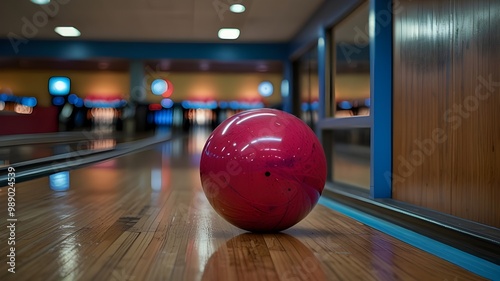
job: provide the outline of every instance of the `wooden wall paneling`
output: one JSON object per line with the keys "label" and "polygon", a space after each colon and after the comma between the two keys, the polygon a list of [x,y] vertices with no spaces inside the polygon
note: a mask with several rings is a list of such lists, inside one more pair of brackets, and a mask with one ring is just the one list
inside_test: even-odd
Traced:
{"label": "wooden wall paneling", "polygon": [[500,208],[496,204],[500,198],[498,189],[500,184],[499,164],[500,154],[498,149],[500,137],[499,107],[500,103],[500,67],[499,54],[495,47],[500,45],[500,39],[498,34],[500,4],[496,1],[473,1],[457,0],[449,2],[439,1],[407,1],[401,2],[402,12],[394,14],[394,37],[393,158],[393,198],[500,228]]}

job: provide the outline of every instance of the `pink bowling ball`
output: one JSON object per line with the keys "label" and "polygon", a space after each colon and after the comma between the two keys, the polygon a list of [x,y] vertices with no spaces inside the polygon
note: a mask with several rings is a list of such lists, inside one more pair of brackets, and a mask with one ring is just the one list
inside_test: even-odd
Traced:
{"label": "pink bowling ball", "polygon": [[258,109],[241,112],[227,119],[215,129],[209,137],[202,152],[200,167],[200,176],[204,192],[216,212],[232,224],[242,229],[254,232],[272,232],[284,230],[296,224],[309,214],[320,198],[326,179],[326,158],[322,147],[314,132],[300,119],[283,111],[272,109]]}

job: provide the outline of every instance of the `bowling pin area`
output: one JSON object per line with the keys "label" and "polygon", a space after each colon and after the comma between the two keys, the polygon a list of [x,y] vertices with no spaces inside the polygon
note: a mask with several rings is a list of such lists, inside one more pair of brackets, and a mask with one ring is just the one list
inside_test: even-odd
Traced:
{"label": "bowling pin area", "polygon": [[[189,135],[173,134],[165,141],[150,145],[135,151],[68,171],[63,171],[15,184],[15,215],[14,246],[8,246],[6,232],[2,231],[1,254],[7,256],[13,248],[16,274],[7,272],[7,262],[0,263],[0,280],[484,280],[473,273],[378,230],[374,224],[403,233],[410,239],[421,239],[398,226],[380,222],[368,214],[362,214],[366,220],[353,219],[361,213],[323,197],[307,217],[294,226],[280,232],[268,233],[252,233],[233,226],[216,213],[202,189],[199,166],[202,149],[212,130],[196,127]],[[0,194],[0,203],[6,207],[14,191],[5,187]],[[5,230],[11,223],[3,214],[0,227]],[[20,169],[13,172],[20,174],[24,172]]]}

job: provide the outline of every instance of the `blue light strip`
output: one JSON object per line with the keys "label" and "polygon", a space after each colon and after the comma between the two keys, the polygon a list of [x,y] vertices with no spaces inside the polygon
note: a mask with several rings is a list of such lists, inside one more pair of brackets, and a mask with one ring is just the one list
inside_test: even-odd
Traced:
{"label": "blue light strip", "polygon": [[352,208],[346,206],[325,198],[321,196],[319,203],[333,210],[341,213],[362,223],[393,237],[404,242],[420,249],[454,264],[483,277],[492,280],[500,280],[500,266],[442,243],[404,228],[375,217]]}

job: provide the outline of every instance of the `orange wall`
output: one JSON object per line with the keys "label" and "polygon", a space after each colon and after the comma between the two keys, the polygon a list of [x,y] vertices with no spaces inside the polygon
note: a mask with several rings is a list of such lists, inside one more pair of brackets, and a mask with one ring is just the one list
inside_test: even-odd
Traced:
{"label": "orange wall", "polygon": [[335,78],[335,100],[354,99],[364,99],[370,97],[370,74],[337,74]]}
{"label": "orange wall", "polygon": [[94,71],[74,71],[52,70],[0,70],[0,88],[4,89],[10,89],[15,96],[35,96],[38,100],[38,105],[47,106],[51,105],[51,98],[48,93],[48,79],[52,76],[68,76],[71,80],[71,92],[78,94],[81,98],[91,94],[95,94],[104,96],[109,95],[118,95],[127,98],[129,94],[130,82],[128,72]]}
{"label": "orange wall", "polygon": [[282,75],[278,74],[254,73],[250,74],[246,73],[178,73],[158,72],[146,77],[148,85],[147,90],[148,101],[155,102],[159,102],[161,98],[152,94],[149,86],[154,79],[161,78],[170,80],[174,86],[174,92],[171,98],[175,101],[181,101],[185,99],[209,99],[224,100],[247,99],[260,99],[261,97],[257,90],[259,83],[265,80],[272,82],[274,89],[274,94],[263,100],[268,104],[272,104],[281,102],[281,87]]}
{"label": "orange wall", "polygon": [[[150,90],[150,83],[157,78],[166,78],[173,82],[175,90],[171,98],[175,101],[181,101],[185,99],[212,99],[222,100],[245,99],[260,99],[257,89],[259,83],[264,80],[272,81],[274,88],[274,94],[263,101],[270,105],[281,102],[281,91],[280,93],[282,74],[250,73],[176,73],[158,72],[146,76],[147,102],[160,102],[161,98],[152,94]],[[0,70],[0,89],[10,89],[15,96],[35,96],[38,100],[38,104],[42,106],[48,106],[52,103],[47,88],[48,79],[52,76],[68,76],[71,80],[71,92],[83,97],[91,94],[104,96],[109,95],[120,95],[128,100],[130,92],[130,80],[128,72],[96,71],[32,70]]]}

